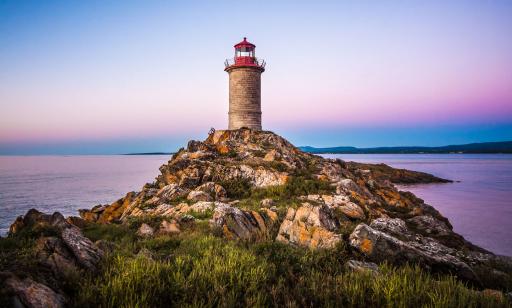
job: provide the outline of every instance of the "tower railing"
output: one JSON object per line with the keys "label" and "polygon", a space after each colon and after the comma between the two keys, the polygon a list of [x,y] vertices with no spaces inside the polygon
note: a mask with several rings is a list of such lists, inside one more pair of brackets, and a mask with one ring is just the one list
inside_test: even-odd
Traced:
{"label": "tower railing", "polygon": [[[244,64],[246,63],[242,64],[239,65],[244,65],[257,66],[263,68],[265,68],[266,63],[265,60],[257,58],[253,58],[253,63],[249,64],[250,63]],[[236,64],[236,58],[229,58],[231,59],[226,59],[224,64],[226,68],[232,66]]]}

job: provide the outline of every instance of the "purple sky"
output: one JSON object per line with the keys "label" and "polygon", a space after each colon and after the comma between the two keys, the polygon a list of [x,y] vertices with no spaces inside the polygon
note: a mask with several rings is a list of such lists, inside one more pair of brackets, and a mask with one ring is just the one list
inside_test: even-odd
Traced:
{"label": "purple sky", "polygon": [[512,140],[512,1],[292,1],[245,2],[99,1],[66,2],[50,1],[0,1],[0,154],[75,154],[173,151],[192,138],[204,138],[210,127],[227,128],[228,76],[223,70],[223,61],[233,55],[233,45],[245,36],[257,45],[256,55],[267,60],[267,70],[262,77],[263,127],[281,134],[298,145],[331,146],[439,145],[485,141]]}

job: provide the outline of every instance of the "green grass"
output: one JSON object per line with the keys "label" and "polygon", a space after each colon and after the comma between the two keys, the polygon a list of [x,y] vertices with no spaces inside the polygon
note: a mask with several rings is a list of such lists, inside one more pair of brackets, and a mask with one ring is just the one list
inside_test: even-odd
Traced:
{"label": "green grass", "polygon": [[[215,234],[206,221],[197,221],[184,227],[179,235],[164,235],[151,238],[140,238],[135,235],[137,226],[144,222],[154,224],[158,222],[157,218],[143,217],[131,220],[127,223],[106,225],[90,224],[84,230],[84,234],[93,240],[107,240],[115,243],[115,250],[103,260],[98,274],[74,275],[63,277],[59,283],[70,297],[70,306],[83,307],[130,307],[233,306],[290,306],[405,307],[507,307],[508,302],[479,294],[451,276],[437,276],[429,274],[414,266],[393,267],[385,264],[380,266],[380,275],[348,272],[345,267],[346,260],[357,257],[343,242],[331,250],[310,250],[271,241],[255,242],[229,241]],[[12,270],[16,267],[27,266],[27,270],[44,273],[44,269],[38,269],[31,251],[34,241],[30,236],[0,239],[1,270]],[[151,257],[137,254],[143,249],[149,249]],[[0,291],[0,304],[8,303],[7,298]]]}
{"label": "green grass", "polygon": [[260,200],[267,198],[273,199],[276,207],[296,207],[303,202],[296,197],[313,194],[329,194],[334,192],[334,187],[331,186],[329,182],[302,175],[303,176],[291,176],[285,185],[279,185],[262,188],[252,187],[249,180],[241,178],[234,179],[222,182],[221,185],[226,189],[228,197],[232,199],[240,199],[239,207],[251,209],[256,209],[260,207]]}
{"label": "green grass", "polygon": [[187,212],[187,214],[195,218],[200,220],[209,219],[213,217],[214,210],[212,209],[208,209],[206,210],[201,212],[197,211],[191,211]]}
{"label": "green grass", "polygon": [[505,307],[507,303],[490,297],[484,297],[450,276],[431,276],[417,267],[406,266],[398,268],[382,264],[379,275],[346,272],[344,265],[347,257],[345,246],[331,250],[312,251],[272,242],[253,244],[229,241],[209,235],[185,238],[167,248],[171,253],[165,257],[154,259],[138,256],[112,256],[105,262],[102,274],[97,277],[89,277],[83,282],[80,295],[74,300],[76,306],[129,307],[233,306],[291,306],[407,307]]}

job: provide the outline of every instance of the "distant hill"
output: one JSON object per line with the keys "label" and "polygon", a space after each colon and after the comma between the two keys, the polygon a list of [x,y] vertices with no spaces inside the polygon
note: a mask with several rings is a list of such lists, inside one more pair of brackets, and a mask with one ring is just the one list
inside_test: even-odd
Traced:
{"label": "distant hill", "polygon": [[512,153],[512,141],[506,141],[502,142],[495,142],[475,143],[459,145],[450,145],[438,147],[405,146],[401,147],[386,147],[364,148],[360,148],[345,146],[322,148],[318,148],[307,146],[299,147],[302,151],[319,154],[321,153],[344,154],[419,154],[426,153],[430,154],[451,153],[479,154],[490,153]]}

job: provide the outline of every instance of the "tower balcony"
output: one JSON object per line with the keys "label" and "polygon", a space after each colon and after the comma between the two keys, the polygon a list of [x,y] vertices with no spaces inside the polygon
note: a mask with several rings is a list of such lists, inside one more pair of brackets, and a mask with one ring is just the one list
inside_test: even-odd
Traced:
{"label": "tower balcony", "polygon": [[254,57],[245,57],[241,56],[243,57],[230,58],[225,60],[225,70],[227,71],[232,68],[239,67],[256,67],[264,71],[266,63],[265,60]]}

